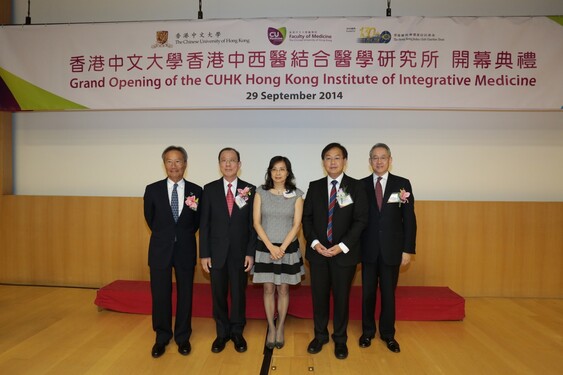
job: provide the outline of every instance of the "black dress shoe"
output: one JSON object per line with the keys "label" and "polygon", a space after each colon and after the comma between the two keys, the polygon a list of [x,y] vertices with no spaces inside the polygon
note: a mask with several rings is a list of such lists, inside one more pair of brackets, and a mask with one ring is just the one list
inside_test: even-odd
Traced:
{"label": "black dress shoe", "polygon": [[312,354],[316,354],[320,352],[322,350],[322,346],[327,343],[328,343],[328,340],[322,340],[315,338],[309,343],[307,350],[308,352]]}
{"label": "black dress shoe", "polygon": [[398,342],[393,338],[387,338],[389,339],[382,338],[383,341],[387,344],[387,348],[391,351],[397,353],[401,352],[400,351],[400,347]]}
{"label": "black dress shoe", "polygon": [[348,349],[346,344],[344,343],[336,343],[334,352],[337,359],[343,359],[347,358],[348,354]]}
{"label": "black dress shoe", "polygon": [[186,341],[178,345],[178,352],[183,355],[188,355],[191,351],[191,346],[189,340],[186,340]]}
{"label": "black dress shoe", "polygon": [[228,338],[218,337],[217,337],[212,344],[212,346],[211,351],[214,353],[219,353],[224,350],[226,342],[230,341],[229,340]]}
{"label": "black dress shoe", "polygon": [[372,340],[374,336],[369,336],[364,334],[363,333],[359,339],[359,346],[362,348],[366,348],[370,346],[371,344],[371,340]]}
{"label": "black dress shoe", "polygon": [[154,358],[158,358],[162,356],[165,352],[165,350],[166,344],[159,343],[155,343],[152,348],[151,353],[152,357]]}
{"label": "black dress shoe", "polygon": [[234,344],[235,350],[240,353],[245,352],[247,349],[247,343],[242,334],[233,334],[231,338]]}

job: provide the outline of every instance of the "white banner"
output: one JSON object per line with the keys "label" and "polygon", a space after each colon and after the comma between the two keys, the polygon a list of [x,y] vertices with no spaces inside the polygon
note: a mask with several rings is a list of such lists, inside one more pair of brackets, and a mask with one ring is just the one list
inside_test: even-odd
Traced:
{"label": "white banner", "polygon": [[340,18],[177,21],[54,25],[8,26],[0,27],[0,111],[79,109],[102,110],[125,109],[260,108],[342,108],[559,110],[563,104],[563,27],[548,17],[512,18],[457,18],[390,17],[386,18]]}

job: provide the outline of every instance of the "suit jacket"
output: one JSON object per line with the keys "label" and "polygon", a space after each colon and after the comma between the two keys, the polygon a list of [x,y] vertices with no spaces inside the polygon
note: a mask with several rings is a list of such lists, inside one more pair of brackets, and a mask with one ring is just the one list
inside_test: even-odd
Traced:
{"label": "suit jacket", "polygon": [[249,187],[250,195],[246,205],[241,208],[235,202],[231,216],[229,216],[224,187],[223,178],[220,179],[209,183],[204,186],[203,202],[201,212],[200,245],[200,258],[211,258],[212,268],[219,269],[223,267],[229,254],[236,261],[243,264],[245,256],[254,256],[256,248],[257,235],[253,227],[253,203],[256,190],[254,186],[238,178],[235,191]]}
{"label": "suit jacket", "polygon": [[[175,241],[181,251],[177,255],[175,266],[193,267],[196,263],[197,246],[195,236],[200,224],[200,205],[195,211],[185,205],[176,223],[174,220],[167,189],[167,179],[150,184],[146,187],[144,197],[144,214],[146,222],[151,231],[149,246],[148,263],[150,267],[165,268],[171,265]],[[185,185],[183,201],[189,196],[195,196],[201,205],[202,187],[185,180]]]}
{"label": "suit jacket", "polygon": [[[400,265],[403,252],[414,254],[417,228],[414,206],[415,200],[410,182],[408,179],[389,173],[387,182],[383,196],[383,206],[380,213],[377,207],[374,186],[373,173],[362,180],[368,193],[369,211],[369,222],[362,235],[362,262],[374,263],[380,253],[385,264],[392,265]],[[389,203],[388,201],[392,193],[397,193],[402,189],[411,193],[407,203]]]}
{"label": "suit jacket", "polygon": [[[340,187],[352,196],[353,203],[341,208],[337,202],[333,215],[333,244],[344,243],[349,249],[348,254],[340,253],[333,258],[340,266],[349,266],[359,264],[361,255],[360,244],[360,236],[368,221],[367,197],[363,185],[360,181],[352,178],[344,174]],[[326,177],[310,183],[306,196],[302,221],[304,234],[307,241],[306,259],[312,263],[322,261],[326,259],[311,248],[311,243],[316,239],[328,248],[334,245],[328,243],[327,235],[328,213],[328,185]]]}

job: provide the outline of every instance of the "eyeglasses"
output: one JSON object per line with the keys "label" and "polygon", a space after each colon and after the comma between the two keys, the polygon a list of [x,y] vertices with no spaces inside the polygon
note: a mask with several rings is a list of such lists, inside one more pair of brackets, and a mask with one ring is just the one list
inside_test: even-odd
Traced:
{"label": "eyeglasses", "polygon": [[372,157],[370,158],[371,160],[376,162],[379,161],[386,162],[389,158],[386,156],[382,157]]}
{"label": "eyeglasses", "polygon": [[221,159],[220,162],[222,164],[232,164],[237,163],[240,161],[233,159]]}
{"label": "eyeglasses", "polygon": [[165,163],[168,166],[180,166],[184,164],[184,160],[166,160]]}

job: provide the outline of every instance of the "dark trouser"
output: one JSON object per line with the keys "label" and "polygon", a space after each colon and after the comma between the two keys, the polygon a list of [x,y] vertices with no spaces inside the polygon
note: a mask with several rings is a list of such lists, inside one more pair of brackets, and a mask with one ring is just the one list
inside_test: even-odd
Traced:
{"label": "dark trouser", "polygon": [[152,297],[152,319],[153,329],[156,333],[156,343],[167,344],[173,336],[177,343],[182,343],[190,338],[192,331],[191,323],[194,271],[195,265],[184,267],[174,266],[177,291],[176,316],[174,332],[172,330],[172,267],[168,267],[163,269],[150,268],[151,291]]}
{"label": "dark trouser", "polygon": [[332,289],[334,314],[333,321],[333,333],[332,337],[335,343],[346,343],[347,339],[347,328],[349,317],[349,304],[351,285],[356,270],[356,266],[339,266],[332,260],[328,259],[320,262],[310,263],[311,285],[313,308],[314,330],[315,337],[320,340],[324,341],[328,341],[328,324],[330,312],[330,294]]}
{"label": "dark trouser", "polygon": [[395,330],[395,291],[398,280],[400,265],[385,265],[380,256],[376,263],[362,263],[362,330],[364,335],[370,336],[374,336],[376,332],[375,315],[377,290],[379,281],[380,296],[381,298],[381,307],[379,323],[380,336],[385,339],[394,338]]}
{"label": "dark trouser", "polygon": [[[246,289],[248,277],[244,269],[244,263],[227,259],[225,264],[220,270],[212,267],[210,271],[213,305],[213,317],[215,318],[217,337],[228,338],[233,334],[242,334],[246,323]],[[229,284],[231,291],[231,312],[229,317],[228,295],[229,293]]]}

